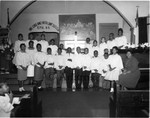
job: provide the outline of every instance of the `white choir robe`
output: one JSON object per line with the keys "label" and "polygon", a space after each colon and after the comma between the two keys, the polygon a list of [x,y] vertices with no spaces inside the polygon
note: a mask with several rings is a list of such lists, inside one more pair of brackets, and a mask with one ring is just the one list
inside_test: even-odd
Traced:
{"label": "white choir robe", "polygon": [[21,51],[20,50],[20,44],[24,43],[26,46],[26,41],[22,40],[24,41],[17,40],[16,42],[15,40],[14,49],[14,53]]}
{"label": "white choir robe", "polygon": [[30,65],[30,57],[28,53],[24,52],[20,52],[22,51],[16,53],[14,58],[16,59],[15,64],[16,65],[18,69],[23,69],[19,66],[22,65],[24,67],[28,67],[26,66]]}
{"label": "white choir robe", "polygon": [[104,54],[104,49],[108,49],[108,47],[106,43],[101,43],[99,46],[99,56],[103,56]]}
{"label": "white choir robe", "polygon": [[112,68],[116,67],[114,70],[110,71],[107,72],[105,78],[103,79],[110,80],[118,80],[119,76],[121,73],[121,69],[123,69],[123,63],[120,55],[116,54],[115,55],[111,55],[109,56],[110,62],[111,69]]}
{"label": "white choir robe", "polygon": [[116,40],[111,40],[113,41],[107,41],[107,46],[109,50],[109,51],[115,46],[117,46],[117,44]]}
{"label": "white choir robe", "polygon": [[91,62],[90,69],[92,73],[96,73],[94,70],[97,69],[98,71],[99,72],[96,72],[100,74],[101,70],[100,72],[100,69],[102,62],[100,58],[98,57],[93,57],[92,59],[91,57]]}
{"label": "white choir robe", "polygon": [[[83,57],[82,61],[83,71],[90,71],[91,63],[91,56],[88,54],[84,54]],[[84,68],[85,65],[86,68]]]}
{"label": "white choir robe", "polygon": [[27,77],[34,77],[34,54],[37,52],[36,49],[30,50],[32,49],[28,49],[25,51],[29,54],[30,58],[30,64],[27,69]]}
{"label": "white choir robe", "polygon": [[[109,66],[111,62],[110,58],[108,57],[106,60],[103,55],[102,59],[102,63],[101,72],[102,77],[103,75],[104,77],[109,70]],[[107,72],[105,74],[103,71],[103,70]]]}
{"label": "white choir robe", "polygon": [[46,54],[43,52],[36,52],[34,55],[34,65],[39,66],[37,67],[41,67],[37,64],[38,62],[43,65],[44,63],[45,61],[46,63]]}
{"label": "white choir robe", "polygon": [[20,101],[18,97],[14,98],[13,99],[12,103],[9,102],[10,100],[9,96],[6,94],[4,96],[0,96],[0,117],[4,117],[2,118],[6,117],[9,118],[11,113],[11,111],[14,107],[13,108],[13,104],[20,104]]}
{"label": "white choir robe", "polygon": [[46,62],[44,67],[45,69],[48,68],[54,68],[54,65],[49,65],[50,63],[54,63],[55,59],[55,56],[53,55],[48,55],[47,53],[46,58]]}
{"label": "white choir robe", "polygon": [[47,52],[48,44],[48,42],[44,40],[40,40],[42,41],[37,42],[41,44],[42,48],[41,50],[45,53]]}
{"label": "white choir robe", "polygon": [[94,51],[97,50],[98,52],[98,57],[99,55],[99,46],[94,47],[93,45],[90,51],[89,50],[89,54],[92,58],[94,55]]}
{"label": "white choir robe", "polygon": [[34,46],[33,46],[36,50],[36,46],[38,42],[37,40],[27,40],[26,43],[27,49],[29,46],[29,42],[32,41],[34,42]]}
{"label": "white choir robe", "polygon": [[83,60],[82,62],[83,58],[83,54],[78,54],[78,53],[74,55],[74,67],[77,68],[77,67],[82,68],[82,64]]}
{"label": "white choir robe", "polygon": [[[66,53],[65,58],[65,65],[70,68],[74,68],[75,67],[74,64],[74,55],[72,54]],[[73,61],[68,61],[68,59],[71,59]]]}
{"label": "white choir robe", "polygon": [[124,46],[120,49],[125,49],[125,47],[127,44],[127,38],[124,36],[120,36],[122,37],[116,37],[115,39],[118,47],[123,45]]}
{"label": "white choir robe", "polygon": [[[56,68],[56,70],[61,70],[65,68],[65,57],[62,55],[59,55],[55,56],[54,64],[55,62],[54,68]],[[59,68],[59,66],[62,66],[62,68]]]}
{"label": "white choir robe", "polygon": [[48,48],[51,48],[52,52],[52,55],[57,55],[57,51],[58,49],[57,45],[49,45]]}

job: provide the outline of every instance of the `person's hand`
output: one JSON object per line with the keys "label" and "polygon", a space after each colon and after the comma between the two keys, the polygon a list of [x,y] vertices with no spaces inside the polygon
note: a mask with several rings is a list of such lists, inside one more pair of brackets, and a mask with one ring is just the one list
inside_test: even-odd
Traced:
{"label": "person's hand", "polygon": [[11,90],[9,94],[8,92],[8,95],[10,99],[10,103],[12,103],[13,98],[13,94]]}
{"label": "person's hand", "polygon": [[95,73],[97,73],[99,71],[96,69],[94,69]]}
{"label": "person's hand", "polygon": [[63,66],[59,66],[60,70]]}
{"label": "person's hand", "polygon": [[85,69],[88,67],[86,66],[82,67]]}
{"label": "person's hand", "polygon": [[80,69],[78,65],[76,68],[79,69]]}
{"label": "person's hand", "polygon": [[54,63],[48,63],[48,65],[54,65]]}
{"label": "person's hand", "polygon": [[25,94],[24,96],[20,97],[20,100],[30,98],[30,96],[29,98],[30,94]]}
{"label": "person's hand", "polygon": [[108,71],[102,70],[104,74],[105,73]]}

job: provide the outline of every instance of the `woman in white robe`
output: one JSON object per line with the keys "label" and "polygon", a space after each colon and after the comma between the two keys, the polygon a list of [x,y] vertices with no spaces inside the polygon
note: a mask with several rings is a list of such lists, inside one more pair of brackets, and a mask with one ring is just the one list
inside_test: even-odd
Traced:
{"label": "woman in white robe", "polygon": [[35,67],[34,72],[34,81],[36,82],[36,86],[37,86],[39,90],[42,89],[41,84],[43,80],[44,75],[43,77],[44,73],[44,66],[46,62],[46,54],[40,50],[42,49],[41,44],[37,44],[37,51],[34,56],[34,63]]}
{"label": "woman in white robe", "polygon": [[25,91],[24,87],[23,86],[24,82],[27,78],[27,69],[30,64],[30,58],[28,54],[26,52],[26,46],[24,43],[20,45],[20,49],[22,49],[20,51],[16,53],[14,59],[15,57],[16,61],[15,65],[17,66],[18,70],[18,75],[17,73],[18,78],[17,76],[19,85],[19,91]]}
{"label": "woman in white robe", "polygon": [[30,43],[28,44],[29,46],[26,51],[29,55],[30,57],[30,65],[28,67],[27,72],[27,76],[30,80],[30,84],[32,84],[34,76],[34,54],[36,53],[36,49],[34,47],[34,42],[32,40],[28,42]]}
{"label": "woman in white robe", "polygon": [[110,60],[109,71],[107,72],[105,78],[103,79],[110,80],[111,82],[111,92],[115,91],[113,90],[113,86],[114,82],[113,81],[117,81],[119,78],[120,73],[121,75],[121,69],[123,69],[123,64],[121,56],[119,55],[118,55],[117,51],[118,53],[118,48],[117,47],[113,47],[112,52],[113,52],[112,56],[111,54],[109,58]]}
{"label": "woman in white robe", "polygon": [[108,48],[106,41],[106,38],[104,37],[102,37],[100,42],[99,49],[99,56],[103,56],[104,54],[104,49]]}

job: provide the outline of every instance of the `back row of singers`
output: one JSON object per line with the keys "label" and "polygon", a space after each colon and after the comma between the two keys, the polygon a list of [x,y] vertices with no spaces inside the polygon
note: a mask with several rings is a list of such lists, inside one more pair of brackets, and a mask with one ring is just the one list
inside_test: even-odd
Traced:
{"label": "back row of singers", "polygon": [[[57,55],[53,55],[52,52],[52,48],[48,47],[47,49],[47,53],[43,52],[42,50],[42,46],[39,42],[36,46],[36,50],[35,50],[33,41],[29,41],[29,47],[26,51],[26,46],[23,42],[20,46],[20,51],[16,53],[14,59],[14,63],[17,67],[18,69],[18,73],[19,91],[24,91],[23,83],[27,78],[28,77],[32,77],[39,89],[41,89],[41,84],[43,80],[44,75],[45,75],[46,81],[46,86],[49,87],[53,87],[54,77],[55,72],[57,76],[57,87],[61,89],[62,85],[63,78],[67,78],[66,79],[67,88],[70,89],[72,88],[73,80],[73,70],[75,70],[75,84],[77,89],[81,89],[81,85],[83,81],[83,86],[86,90],[87,89],[89,85],[89,77],[91,74],[91,78],[93,85],[94,89],[99,87],[99,80],[102,82],[103,78],[109,80],[118,80],[118,77],[121,72],[121,69],[123,69],[122,58],[117,54],[118,48],[113,46],[112,51],[112,56],[108,54],[109,50],[108,49],[104,49],[104,54],[103,56],[99,56],[99,52],[96,50],[93,51],[93,55],[89,54],[89,49],[87,48],[84,49],[84,54],[81,53],[81,48],[79,47],[76,48],[77,53],[75,54],[72,53],[72,49],[69,47],[67,50],[66,54],[62,54],[62,48],[58,48],[57,51]],[[101,75],[101,79],[99,79],[100,77]]]}
{"label": "back row of singers", "polygon": [[[112,33],[109,34],[109,40],[107,41],[105,37],[102,37],[100,41],[100,42],[99,46],[96,40],[94,40],[92,44],[89,37],[86,39],[85,48],[88,48],[89,49],[89,53],[92,57],[93,54],[93,51],[96,50],[99,52],[99,56],[103,56],[104,52],[104,49],[107,48],[109,49],[109,53],[111,48],[112,50],[112,47],[116,46],[120,49],[121,48],[125,48],[125,47],[127,44],[127,40],[125,36],[123,36],[123,31],[124,30],[120,29],[118,31],[118,37],[114,38],[114,34]],[[57,54],[57,50],[58,48],[55,44],[55,40],[53,39],[51,39],[49,43],[47,42],[44,34],[41,35],[41,39],[40,41],[34,40],[33,36],[31,33],[29,36],[29,40],[25,41],[24,39],[23,41],[23,35],[21,34],[18,35],[18,39],[15,43],[14,50],[15,53],[19,51],[20,49],[20,45],[21,43],[25,43],[27,48],[29,47],[29,41],[34,41],[34,48],[36,48],[36,44],[39,43],[40,43],[42,47],[42,51],[46,53],[47,52],[47,48],[50,47],[52,49],[52,53],[53,55]]]}

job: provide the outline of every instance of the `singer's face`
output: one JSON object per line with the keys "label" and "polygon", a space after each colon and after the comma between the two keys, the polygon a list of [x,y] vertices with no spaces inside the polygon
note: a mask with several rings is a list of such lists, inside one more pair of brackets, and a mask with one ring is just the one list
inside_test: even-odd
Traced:
{"label": "singer's face", "polygon": [[4,93],[9,91],[9,87],[5,84],[5,86],[4,84],[2,88]]}

